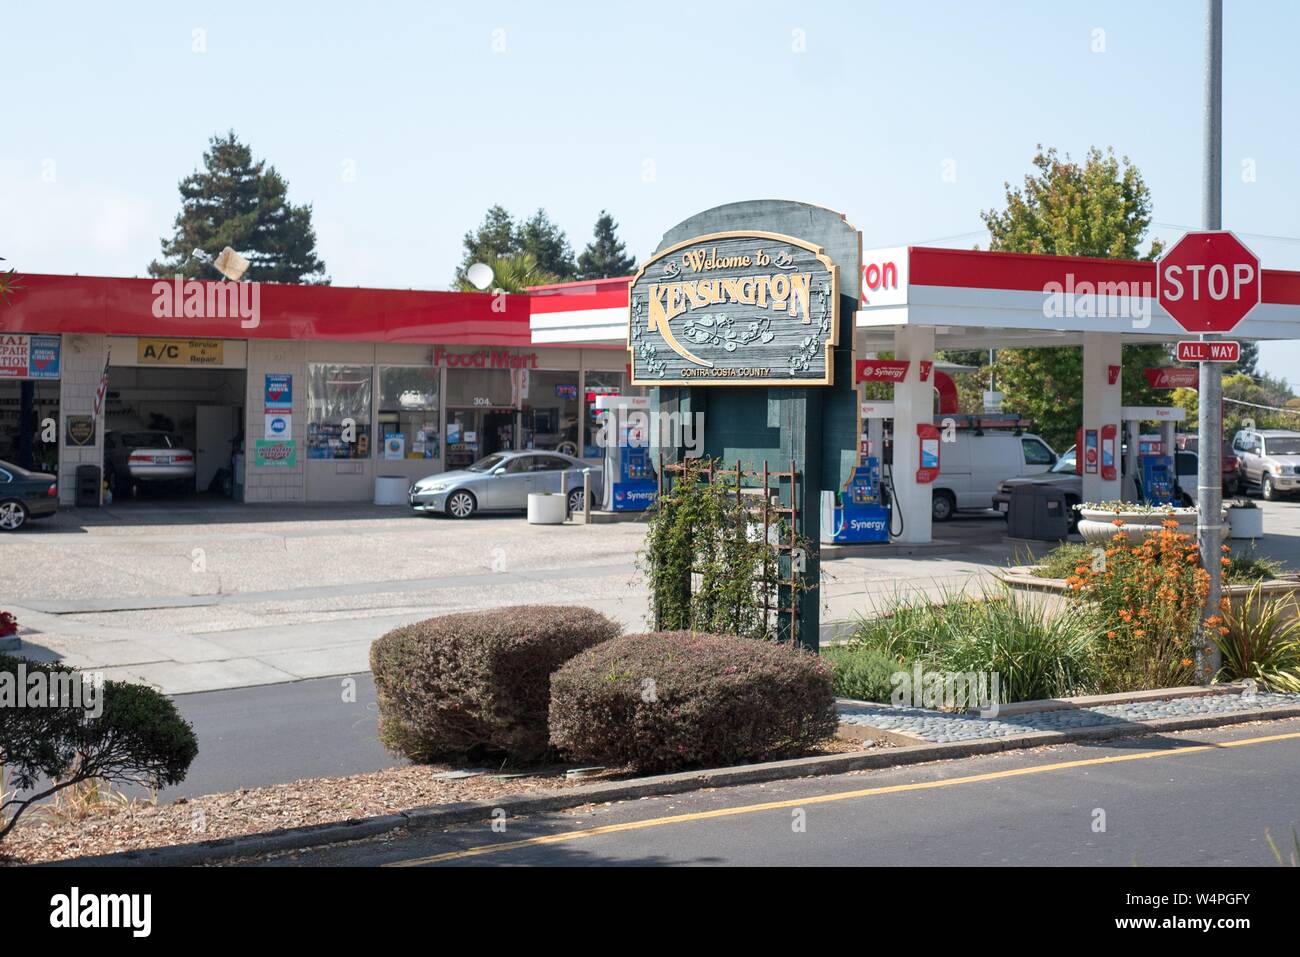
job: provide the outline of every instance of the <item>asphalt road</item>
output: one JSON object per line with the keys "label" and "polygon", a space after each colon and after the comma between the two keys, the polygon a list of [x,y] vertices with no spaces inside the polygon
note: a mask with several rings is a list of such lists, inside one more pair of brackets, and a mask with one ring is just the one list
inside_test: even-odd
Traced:
{"label": "asphalt road", "polygon": [[1300,827],[1300,719],[1091,744],[1072,745],[941,762],[923,766],[704,791],[604,805],[505,821],[504,832],[494,832],[491,822],[292,854],[264,862],[273,865],[632,865],[788,865],[887,866],[937,865],[1274,866],[1266,835],[1288,850],[1293,829]]}
{"label": "asphalt road", "polygon": [[[176,696],[174,700],[180,713],[194,725],[200,749],[184,783],[159,793],[160,801],[317,777],[347,775],[392,767],[406,762],[389,754],[379,743],[377,707],[372,676],[368,673],[342,678],[330,678]],[[344,701],[345,680],[355,682],[355,701]]]}

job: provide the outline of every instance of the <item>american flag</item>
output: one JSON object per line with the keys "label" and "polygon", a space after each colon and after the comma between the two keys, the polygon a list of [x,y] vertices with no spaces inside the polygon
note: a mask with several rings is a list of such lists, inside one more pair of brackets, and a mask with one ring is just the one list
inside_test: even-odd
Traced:
{"label": "american flag", "polygon": [[104,369],[95,395],[94,414],[96,418],[99,416],[104,403],[109,379],[109,358],[111,355],[111,347],[106,354],[106,359]]}

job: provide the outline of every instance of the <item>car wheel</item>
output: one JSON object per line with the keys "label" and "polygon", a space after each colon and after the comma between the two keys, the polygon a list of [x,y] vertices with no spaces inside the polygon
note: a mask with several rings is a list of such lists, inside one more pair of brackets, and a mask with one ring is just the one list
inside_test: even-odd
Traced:
{"label": "car wheel", "polygon": [[581,488],[571,490],[567,498],[568,510],[570,514],[581,512],[584,506],[584,492]]}
{"label": "car wheel", "polygon": [[946,521],[952,518],[955,511],[955,499],[950,491],[936,491],[932,497],[932,520],[937,521]]}
{"label": "car wheel", "polygon": [[556,451],[571,456],[577,457],[578,450],[576,442],[566,441],[561,443],[556,447]]}
{"label": "car wheel", "polygon": [[451,493],[446,502],[446,511],[448,515],[458,519],[470,518],[476,510],[476,501],[473,495],[467,491],[461,490]]}
{"label": "car wheel", "polygon": [[1270,475],[1265,474],[1262,479],[1261,490],[1262,498],[1267,501],[1274,501],[1279,497]]}
{"label": "car wheel", "polygon": [[15,531],[21,528],[27,521],[29,514],[27,507],[21,502],[16,500],[0,501],[0,531]]}

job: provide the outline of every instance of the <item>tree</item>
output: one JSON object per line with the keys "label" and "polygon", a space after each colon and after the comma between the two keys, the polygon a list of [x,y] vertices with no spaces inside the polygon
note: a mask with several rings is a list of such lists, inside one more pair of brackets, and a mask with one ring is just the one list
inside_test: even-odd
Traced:
{"label": "tree", "polygon": [[[1145,254],[1140,249],[1151,222],[1151,195],[1138,169],[1125,157],[1118,160],[1113,151],[1090,148],[1082,165],[1040,146],[1032,162],[1038,173],[1026,176],[1021,189],[1006,183],[1006,204],[1002,210],[988,210],[981,215],[991,235],[990,249],[1014,252],[1127,259],[1155,259],[1163,245],[1153,239]],[[1034,419],[1036,430],[1058,450],[1071,444],[1082,419],[1082,351],[1080,346],[999,350],[993,367],[998,389],[1005,394],[1006,407]],[[1125,404],[1161,404],[1161,396],[1150,388],[1141,370],[1146,366],[1166,364],[1169,350],[1161,344],[1123,346],[1123,400]]]}
{"label": "tree", "polygon": [[[134,784],[155,789],[181,782],[198,751],[192,727],[180,716],[170,698],[147,686],[109,680],[95,686],[98,706],[84,690],[91,676],[62,665],[25,660],[0,654],[0,766],[10,774],[13,791],[0,792],[0,840],[8,834],[29,807],[65,789],[95,780]],[[38,695],[39,705],[14,706],[18,696]]]}
{"label": "tree", "polygon": [[1241,341],[1240,346],[1240,360],[1232,367],[1234,371],[1253,377],[1259,376],[1258,366],[1259,348],[1258,341]]}
{"label": "tree", "polygon": [[[1224,432],[1229,437],[1244,426],[1245,420],[1252,420],[1256,428],[1272,428],[1293,429],[1300,428],[1300,413],[1271,410],[1290,407],[1295,400],[1288,385],[1281,380],[1266,375],[1256,379],[1241,373],[1224,374],[1222,381]],[[1172,395],[1172,403],[1187,410],[1188,422],[1197,421],[1199,409],[1199,392],[1194,389],[1176,389]]]}
{"label": "tree", "polygon": [[532,254],[541,270],[558,277],[560,281],[567,281],[576,277],[576,267],[572,250],[566,236],[560,228],[550,221],[544,209],[540,208],[530,218],[519,226],[519,251]]}
{"label": "tree", "polygon": [[585,280],[627,276],[636,271],[636,259],[627,253],[623,242],[616,236],[617,224],[611,215],[603,209],[595,224],[593,241],[587,245],[577,260],[577,278]]}
{"label": "tree", "polygon": [[[478,260],[489,266],[492,271],[492,281],[489,288],[493,291],[515,294],[525,293],[530,286],[544,285],[561,281],[558,277],[541,269],[535,257],[531,253],[519,252],[502,256],[496,256]],[[474,285],[466,275],[456,281],[455,288],[467,292],[478,292],[485,291]]]}
{"label": "tree", "polygon": [[[466,233],[463,238],[464,255],[455,277],[455,287],[466,288],[466,272],[470,266],[480,262],[488,263],[500,257],[507,257],[520,251],[518,228],[509,212],[499,204],[494,204],[487,212],[479,228]],[[472,290],[476,287],[467,285]]]}
{"label": "tree", "polygon": [[147,270],[154,277],[216,278],[211,266],[192,253],[199,249],[213,259],[228,245],[251,261],[245,279],[289,283],[328,284],[324,263],[317,257],[311,205],[292,205],[287,199],[287,183],[274,167],[267,167],[264,160],[253,161],[251,150],[230,131],[225,137],[213,136],[204,155],[204,168],[180,180],[181,209],[175,220],[173,237],[160,241],[164,259],[151,262]]}

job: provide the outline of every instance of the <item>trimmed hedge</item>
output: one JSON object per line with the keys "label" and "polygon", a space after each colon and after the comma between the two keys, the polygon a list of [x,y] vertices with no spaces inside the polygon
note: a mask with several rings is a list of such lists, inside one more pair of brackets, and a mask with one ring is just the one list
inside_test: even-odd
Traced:
{"label": "trimmed hedge", "polygon": [[551,676],[550,740],[570,758],[610,765],[631,765],[642,771],[665,771],[697,766],[715,766],[800,755],[836,733],[837,721],[830,669],[814,654],[790,646],[730,636],[682,631],[624,635],[579,654]]}
{"label": "trimmed hedge", "polygon": [[522,762],[539,759],[548,751],[547,714],[551,673],[573,655],[618,635],[620,626],[590,608],[565,606],[517,606],[442,616],[395,629],[373,642],[370,653],[380,712],[380,740],[390,750],[421,763],[443,758],[475,758],[488,753],[504,753]]}
{"label": "trimmed hedge", "polygon": [[835,691],[838,696],[870,702],[887,703],[891,701],[894,689],[893,675],[909,670],[900,665],[896,659],[875,647],[859,643],[832,647],[823,650],[822,657],[832,669]]}

